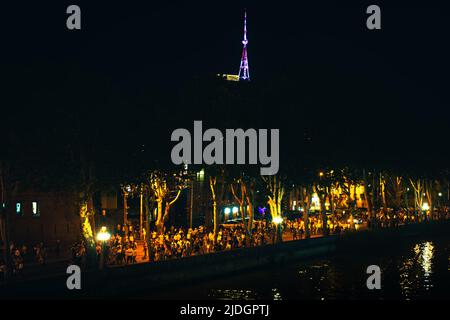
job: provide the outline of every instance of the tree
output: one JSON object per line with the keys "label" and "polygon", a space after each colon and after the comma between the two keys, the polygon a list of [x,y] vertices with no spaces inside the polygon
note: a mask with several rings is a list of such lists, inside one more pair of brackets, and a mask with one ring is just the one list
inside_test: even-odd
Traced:
{"label": "tree", "polygon": [[246,192],[246,196],[248,209],[248,214],[249,218],[248,225],[247,229],[249,230],[251,236],[251,232],[253,228],[254,218],[254,203],[255,187],[255,183],[254,179],[249,178],[251,179],[247,182]]}
{"label": "tree", "polygon": [[331,214],[333,214],[333,194],[332,189],[335,181],[334,170],[323,171],[319,172],[319,177],[315,185],[315,189],[318,195],[320,200],[321,212],[322,223],[323,235],[325,236],[329,235],[328,222],[326,206],[326,200],[328,199],[331,209]]}
{"label": "tree", "polygon": [[300,197],[300,201],[302,206],[303,212],[303,217],[305,232],[305,238],[310,238],[309,218],[309,214],[311,203],[312,193],[312,189],[311,185],[307,184],[305,186],[301,186],[299,187],[300,191],[299,193]]}
{"label": "tree", "polygon": [[418,212],[422,211],[423,201],[424,183],[422,179],[420,178],[415,179],[411,178],[409,180],[412,187],[413,187],[414,194],[415,212],[417,218]]}
{"label": "tree", "polygon": [[388,201],[386,205],[390,204],[394,211],[394,213],[397,217],[402,208],[406,205],[406,211],[408,214],[408,208],[407,201],[405,205],[405,195],[407,195],[407,188],[404,182],[404,178],[402,176],[394,174],[385,174],[385,181],[387,181],[386,186],[386,192],[388,196]]}
{"label": "tree", "polygon": [[180,174],[175,173],[171,175],[156,170],[151,172],[148,177],[148,182],[149,188],[152,192],[157,205],[157,212],[156,227],[159,233],[163,232],[165,223],[168,219],[170,210],[172,206],[178,199],[182,191],[185,187],[185,178]]}
{"label": "tree", "polygon": [[[243,173],[230,184],[232,194],[235,200],[239,205],[243,224],[244,228],[250,237],[251,235],[251,231],[253,228],[253,200],[255,185],[255,181],[252,179],[247,177]],[[245,223],[245,217],[247,212],[249,219],[248,224]]]}
{"label": "tree", "polygon": [[272,218],[277,217],[281,217],[282,213],[281,206],[285,191],[282,181],[280,177],[276,175],[270,176],[261,176],[266,185],[267,190],[268,192],[267,196],[268,198],[268,202]]}
{"label": "tree", "polygon": [[214,240],[215,242],[218,231],[219,223],[219,213],[218,208],[220,208],[223,202],[225,193],[226,186],[225,171],[225,166],[211,166],[209,173],[209,184],[211,193],[211,197],[213,213],[213,227]]}
{"label": "tree", "polygon": [[145,240],[149,241],[150,239],[150,222],[152,213],[155,207],[154,205],[156,201],[155,194],[152,190],[149,184],[144,184],[143,182],[140,187],[141,187],[141,191],[143,195],[143,201],[145,212],[145,218],[146,216],[145,225],[146,235],[147,239]]}
{"label": "tree", "polygon": [[434,194],[435,186],[435,181],[432,179],[425,179],[424,182],[424,188],[425,194],[429,208],[430,215],[431,219],[433,217],[434,209],[434,204],[435,192]]}
{"label": "tree", "polygon": [[[376,194],[374,185],[373,180],[371,184],[370,181],[365,169],[363,169],[363,175],[364,197],[367,204],[367,208],[368,218],[370,222],[370,224],[372,228],[376,226],[375,202],[375,194]],[[374,175],[374,174],[370,172],[369,173],[372,177],[373,179]],[[372,192],[369,191],[371,186],[372,188]]]}
{"label": "tree", "polygon": [[[359,183],[360,183],[356,172],[352,171],[348,168],[343,168],[337,172],[336,180],[346,198],[345,201],[349,215],[350,229],[355,229],[354,222],[354,215],[356,211],[356,189]],[[354,197],[352,199],[352,192]],[[353,193],[352,191],[353,187]]]}
{"label": "tree", "polygon": [[[268,202],[267,202],[269,206],[271,215],[273,220],[278,221],[282,216],[282,202],[284,195],[285,191],[283,183],[281,178],[277,175],[270,176],[261,176],[266,185]],[[281,226],[277,222],[277,237],[278,241],[282,241]]]}

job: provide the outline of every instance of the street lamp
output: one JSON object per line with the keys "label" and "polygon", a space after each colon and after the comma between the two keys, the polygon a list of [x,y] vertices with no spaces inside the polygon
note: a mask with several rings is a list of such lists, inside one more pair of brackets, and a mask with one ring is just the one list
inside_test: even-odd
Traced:
{"label": "street lamp", "polygon": [[103,269],[106,263],[105,255],[106,251],[106,242],[110,240],[111,236],[111,235],[108,231],[107,233],[107,228],[104,226],[103,226],[100,231],[97,235],[97,240],[101,242],[102,246],[101,254],[100,259],[100,269]]}
{"label": "street lamp", "polygon": [[107,233],[107,228],[104,226],[103,226],[100,231],[97,235],[97,240],[100,241],[105,242],[109,240],[111,237],[111,235],[108,231]]}
{"label": "street lamp", "polygon": [[430,209],[430,207],[428,203],[426,202],[424,202],[422,206],[422,210],[425,216],[425,220],[427,220],[427,213]]}
{"label": "street lamp", "polygon": [[283,218],[279,216],[275,216],[277,217],[274,217],[272,221],[277,225],[281,224],[283,222]]}
{"label": "street lamp", "polygon": [[275,216],[274,218],[273,216],[272,222],[275,224],[276,228],[276,234],[277,242],[281,242],[282,240],[281,227],[282,221],[283,223],[283,218],[280,216]]}

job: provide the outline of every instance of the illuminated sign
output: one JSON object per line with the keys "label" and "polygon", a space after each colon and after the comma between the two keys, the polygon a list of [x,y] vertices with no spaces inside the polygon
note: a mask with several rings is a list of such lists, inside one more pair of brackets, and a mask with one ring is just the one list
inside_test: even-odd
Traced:
{"label": "illuminated sign", "polygon": [[39,209],[38,202],[34,201],[33,203],[32,201],[32,214],[35,216],[39,216]]}
{"label": "illuminated sign", "polygon": [[17,202],[16,205],[16,214],[20,215],[22,212],[22,206],[20,202]]}

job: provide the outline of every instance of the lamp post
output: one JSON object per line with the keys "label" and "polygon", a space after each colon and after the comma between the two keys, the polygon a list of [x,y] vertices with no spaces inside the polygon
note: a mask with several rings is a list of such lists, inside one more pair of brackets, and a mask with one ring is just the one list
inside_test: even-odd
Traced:
{"label": "lamp post", "polygon": [[105,256],[106,250],[106,243],[111,237],[110,233],[107,232],[107,228],[104,226],[103,226],[100,231],[97,235],[97,240],[101,242],[102,246],[101,254],[100,259],[100,263],[99,267],[101,270],[105,268],[106,262]]}
{"label": "lamp post", "polygon": [[426,218],[424,218],[426,222],[427,220],[427,213],[430,209],[430,207],[428,203],[426,202],[424,202],[422,206],[422,210],[425,217]]}
{"label": "lamp post", "polygon": [[283,218],[280,216],[276,216],[274,217],[273,217],[272,221],[275,225],[276,229],[276,242],[282,242],[281,224],[283,222]]}
{"label": "lamp post", "polygon": [[439,213],[439,217],[442,211],[441,202],[442,194],[440,191],[438,194],[438,201]]}
{"label": "lamp post", "polygon": [[131,193],[135,191],[133,187],[133,190],[131,185],[127,185],[123,187],[123,195],[124,199],[123,201],[124,209],[123,207],[124,213],[124,226],[128,224],[128,208],[127,199],[130,194]]}

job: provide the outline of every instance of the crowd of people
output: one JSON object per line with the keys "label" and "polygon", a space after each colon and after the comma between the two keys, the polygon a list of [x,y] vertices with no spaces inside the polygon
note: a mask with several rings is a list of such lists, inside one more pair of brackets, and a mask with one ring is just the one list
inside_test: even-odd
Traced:
{"label": "crowd of people", "polygon": [[[33,250],[30,252],[28,248],[25,244],[21,245],[17,245],[11,241],[9,246],[10,254],[11,254],[10,259],[12,267],[12,273],[15,275],[20,275],[23,271],[26,263],[30,263],[34,262],[40,265],[45,266],[47,258],[47,249],[43,242],[37,244],[33,246]],[[6,263],[1,256],[0,265],[0,278],[4,277],[4,272],[6,269]],[[58,244],[56,248],[59,248]]]}
{"label": "crowd of people", "polygon": [[[135,239],[139,239],[142,247],[143,255],[142,259],[146,261],[158,261],[204,254],[246,247],[251,247],[274,243],[276,239],[276,225],[265,220],[254,221],[254,227],[249,231],[241,224],[220,225],[215,239],[213,230],[208,230],[203,226],[185,229],[172,227],[161,232],[154,231],[150,233],[147,241],[146,233],[143,229],[143,235],[131,226],[118,226],[106,245],[105,255],[108,264],[119,265],[137,263],[138,243]],[[290,232],[294,241],[306,237],[303,219],[294,220],[285,220],[281,226],[282,237],[289,239]],[[310,235],[318,235],[322,233],[322,222],[320,218],[312,217],[309,224]],[[338,233],[347,227],[330,220],[329,227],[332,231]],[[97,252],[99,256],[102,250],[101,243],[97,243]]]}
{"label": "crowd of people", "polygon": [[[271,224],[255,224],[251,237],[241,225],[229,226],[227,227],[221,226],[214,242],[214,233],[206,230],[203,226],[186,229],[173,227],[160,233],[154,231],[150,233],[147,241],[146,233],[143,229],[143,234],[134,231],[135,229],[131,226],[122,227],[118,226],[108,242],[106,243],[104,253],[108,264],[117,265],[132,264],[137,262],[138,243],[139,240],[143,254],[142,259],[148,261],[157,261],[202,254],[242,247],[260,245],[265,244],[271,241],[270,234],[270,230]],[[96,247],[98,256],[102,255],[102,244],[99,242]],[[79,249],[74,251],[79,253]]]}
{"label": "crowd of people", "polygon": [[[105,254],[107,258],[107,262],[118,265],[129,264],[137,263],[137,251],[138,247],[136,239],[140,236],[134,231],[135,229],[131,225],[124,228],[118,227],[115,234],[111,238],[106,246]],[[97,243],[96,247],[97,255],[100,256],[102,248],[100,243]]]}
{"label": "crowd of people", "polygon": [[265,244],[270,241],[270,232],[267,228],[261,227],[256,227],[251,231],[251,235],[246,231],[242,225],[235,225],[233,226],[221,226],[218,231],[216,239],[214,239],[214,233],[206,230],[203,226],[196,228],[191,228],[186,230],[181,228],[171,228],[166,232],[158,234],[156,231],[152,232],[149,243],[149,261],[155,261],[164,260],[203,254],[238,248]]}
{"label": "crowd of people", "polygon": [[[204,254],[235,249],[245,247],[251,247],[274,243],[276,239],[276,225],[265,220],[254,221],[253,229],[249,231],[240,224],[220,225],[215,240],[213,230],[208,230],[203,226],[188,229],[172,227],[161,232],[151,231],[147,238],[145,229],[140,233],[137,227],[130,225],[119,225],[115,228],[110,240],[106,242],[104,249],[101,242],[96,242],[96,249],[98,260],[103,253],[108,265],[125,265],[138,263],[138,251],[140,255],[140,259],[144,261],[158,261]],[[306,237],[305,224],[302,218],[287,220],[286,218],[281,224],[281,233],[284,240],[299,240]],[[327,220],[329,233],[339,234],[354,227],[350,220],[343,216],[336,216]],[[309,217],[308,230],[310,236],[320,236],[323,232],[323,222],[321,217],[318,215]],[[74,263],[84,265],[84,258],[86,254],[85,242],[79,241],[72,248],[72,259]]]}
{"label": "crowd of people", "polygon": [[[178,228],[172,227],[161,232],[153,231],[147,236],[145,229],[141,231],[131,225],[117,225],[110,239],[104,243],[98,242],[95,247],[98,260],[103,257],[106,265],[128,265],[143,261],[159,261],[231,250],[238,248],[260,246],[275,243],[277,236],[277,228],[280,227],[281,237],[285,240],[299,240],[306,237],[306,229],[311,237],[323,234],[323,221],[321,215],[312,215],[309,219],[307,229],[303,219],[299,217],[292,219],[285,219],[279,226],[265,220],[254,221],[253,228],[249,231],[241,224],[230,224],[220,225],[216,237],[213,231],[202,226],[195,228]],[[17,245],[11,242],[9,247],[13,275],[21,275],[26,264],[46,265],[49,250],[42,242],[33,246],[32,251],[25,245]],[[380,211],[376,214],[377,227],[395,227],[401,224],[423,221],[426,217],[419,216],[409,212],[400,211],[396,213]],[[371,223],[366,219],[361,219],[350,216],[336,214],[327,218],[327,228],[330,234],[339,234],[344,231],[355,229],[364,222]],[[70,249],[71,256],[70,263],[82,266],[86,266],[87,246],[84,240],[80,240],[72,245]],[[7,265],[1,256],[0,261],[0,282],[4,276]],[[51,251],[59,257],[61,250],[61,246],[58,240]],[[437,218],[450,219],[450,211],[441,212]]]}

